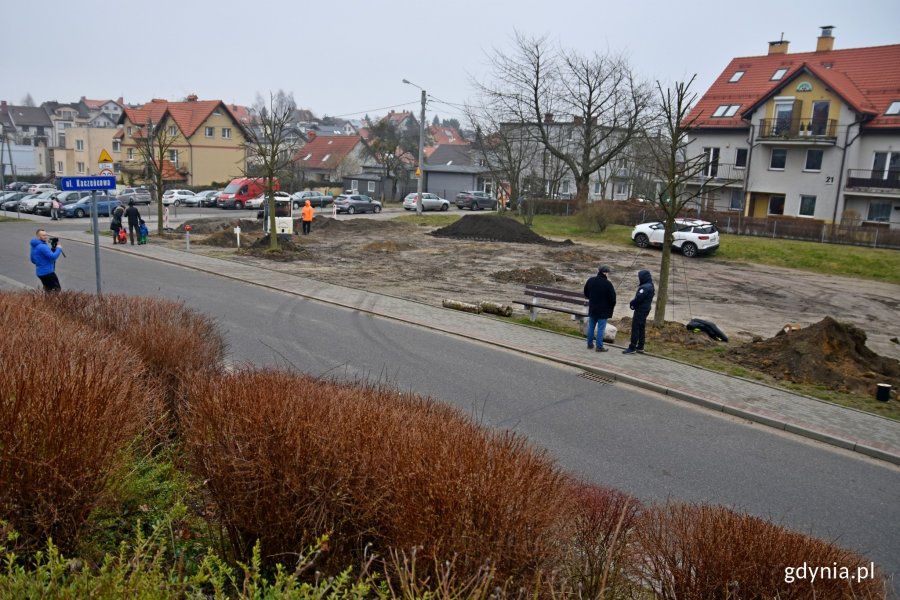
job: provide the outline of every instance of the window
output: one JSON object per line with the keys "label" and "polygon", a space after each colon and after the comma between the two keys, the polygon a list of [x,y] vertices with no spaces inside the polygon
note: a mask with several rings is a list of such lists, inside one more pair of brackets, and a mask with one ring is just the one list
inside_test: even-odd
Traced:
{"label": "window", "polygon": [[76,148],[74,148],[78,151],[83,151],[84,149],[84,141],[79,139],[80,140],[76,140]]}
{"label": "window", "polygon": [[132,135],[132,127],[130,126],[129,125],[126,129],[127,136],[131,137]]}
{"label": "window", "polygon": [[771,78],[772,81],[776,81],[782,79],[787,72],[789,70],[786,68],[778,68],[773,74]]}
{"label": "window", "polygon": [[354,193],[358,192],[358,180],[351,180],[351,189]]}
{"label": "window", "polygon": [[231,128],[222,128],[221,133],[221,137],[224,139],[230,139],[231,137]]}
{"label": "window", "polygon": [[785,196],[771,196],[769,200],[768,213],[770,215],[784,215]]}
{"label": "window", "polygon": [[716,177],[719,162],[720,150],[718,147],[703,147],[703,153],[705,156],[705,164],[703,172],[703,176],[708,177]]}
{"label": "window", "polygon": [[769,170],[785,170],[787,150],[782,148],[775,148],[771,150],[770,165]]}
{"label": "window", "polygon": [[732,76],[729,81],[729,83],[732,83],[737,82],[741,79],[744,74],[744,71],[736,71]]}
{"label": "window", "polygon": [[121,151],[121,141],[119,140],[113,140],[112,143],[112,151],[115,153],[120,153]]}
{"label": "window", "polygon": [[173,136],[173,137],[177,135],[177,127],[173,125],[168,127],[168,132],[169,136]]}
{"label": "window", "polygon": [[888,222],[890,218],[891,203],[888,201],[872,200],[869,204],[867,216],[866,220],[869,221],[884,222]]}
{"label": "window", "polygon": [[601,184],[599,180],[594,182],[594,188],[593,193],[598,194],[600,193]]}
{"label": "window", "polygon": [[731,195],[729,205],[729,210],[742,210],[742,191],[738,189],[730,189]]}
{"label": "window", "polygon": [[740,105],[719,105],[712,115],[714,117],[732,117],[736,114],[740,107]]}
{"label": "window", "polygon": [[205,137],[210,138],[214,137],[214,128],[212,127],[205,127]]}
{"label": "window", "polygon": [[875,152],[872,177],[896,181],[900,178],[900,152]]}
{"label": "window", "polygon": [[127,160],[129,161],[133,161],[134,159],[134,149],[130,147],[127,151]]}
{"label": "window", "polygon": [[737,148],[735,155],[735,168],[739,168],[741,169],[746,168],[748,156],[748,148]]}
{"label": "window", "polygon": [[169,152],[169,159],[177,168],[178,164],[178,150],[176,149],[170,149]]}
{"label": "window", "polygon": [[816,172],[821,171],[823,160],[824,150],[818,149],[808,149],[806,156],[806,161],[804,169],[806,171],[814,171]]}
{"label": "window", "polygon": [[799,216],[813,217],[815,213],[816,196],[804,195],[800,195],[800,201]]}
{"label": "window", "polygon": [[893,101],[885,112],[885,115],[894,115],[892,116],[900,115],[900,100],[896,101]]}
{"label": "window", "polygon": [[118,173],[121,172],[121,164],[120,162],[116,162],[113,164],[114,170],[114,172]]}
{"label": "window", "polygon": [[62,173],[63,171],[63,162],[61,161],[57,161],[57,173]]}
{"label": "window", "polygon": [[85,173],[85,163],[83,162],[78,162],[77,165],[77,172],[80,173]]}
{"label": "window", "polygon": [[375,192],[375,183],[374,181],[370,181],[369,180],[367,190],[368,188],[368,192],[373,193]]}
{"label": "window", "polygon": [[560,192],[564,194],[568,194],[569,192],[570,183],[569,180],[563,180],[565,181],[561,182],[560,188]]}

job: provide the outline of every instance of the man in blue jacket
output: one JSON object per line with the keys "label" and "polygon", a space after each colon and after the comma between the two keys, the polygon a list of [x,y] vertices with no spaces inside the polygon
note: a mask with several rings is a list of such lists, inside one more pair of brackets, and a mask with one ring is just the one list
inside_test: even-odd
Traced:
{"label": "man in blue jacket", "polygon": [[639,284],[635,297],[630,301],[629,306],[634,312],[632,322],[630,343],[627,349],[623,350],[623,354],[644,353],[646,322],[650,312],[655,290],[650,271],[642,270],[638,272]]}
{"label": "man in blue jacket", "polygon": [[584,287],[583,294],[588,300],[588,322],[586,334],[588,351],[594,348],[594,337],[596,328],[596,352],[602,352],[609,351],[604,345],[604,333],[606,328],[607,320],[612,317],[616,301],[616,295],[613,285],[608,279],[610,268],[604,265],[599,268],[597,275],[588,279]]}
{"label": "man in blue jacket", "polygon": [[36,237],[31,240],[31,261],[36,267],[36,274],[42,283],[44,288],[45,292],[53,292],[61,290],[61,286],[55,271],[55,262],[62,253],[62,249],[57,242],[57,238],[53,238],[52,244],[48,241],[49,237],[46,231],[39,228],[36,232]]}

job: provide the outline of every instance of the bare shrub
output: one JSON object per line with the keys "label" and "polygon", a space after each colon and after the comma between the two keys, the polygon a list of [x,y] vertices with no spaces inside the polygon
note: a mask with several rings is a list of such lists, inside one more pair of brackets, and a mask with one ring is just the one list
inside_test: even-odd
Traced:
{"label": "bare shrub", "polygon": [[366,552],[417,549],[425,578],[436,559],[454,559],[454,571],[463,579],[477,575],[487,563],[500,578],[532,579],[556,552],[565,503],[563,479],[549,459],[516,435],[488,433],[453,408],[419,397],[365,384],[347,385],[279,372],[246,370],[233,375],[192,382],[184,424],[186,446],[218,506],[235,545],[244,555],[258,537],[267,556],[278,558],[310,543],[318,533],[331,533],[328,561],[335,567],[361,563]]}
{"label": "bare shrub", "polygon": [[592,202],[582,207],[576,215],[577,219],[588,232],[601,233],[605,231],[610,223],[616,223],[620,218],[618,209],[610,202]]}
{"label": "bare shrub", "polygon": [[635,531],[640,565],[637,576],[651,588],[659,599],[757,598],[800,599],[865,599],[885,597],[885,583],[881,573],[859,581],[825,577],[788,580],[786,570],[804,565],[833,568],[846,567],[855,577],[858,567],[869,567],[870,563],[854,553],[818,539],[786,529],[768,521],[721,507],[678,503],[671,503],[645,509]]}
{"label": "bare shrub", "polygon": [[26,548],[42,547],[49,536],[62,548],[72,549],[90,511],[97,505],[124,446],[143,428],[160,416],[159,398],[138,355],[113,337],[62,317],[52,309],[52,297],[26,294],[0,294],[0,363],[4,372],[0,380],[0,519],[5,519],[27,540]]}

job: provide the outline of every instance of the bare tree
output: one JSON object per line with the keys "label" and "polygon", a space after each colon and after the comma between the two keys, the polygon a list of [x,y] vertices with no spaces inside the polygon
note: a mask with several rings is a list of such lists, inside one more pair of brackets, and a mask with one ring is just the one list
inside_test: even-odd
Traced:
{"label": "bare tree", "polygon": [[514,53],[509,55],[497,50],[491,58],[492,72],[490,82],[478,86],[482,94],[501,106],[520,123],[529,123],[534,127],[537,137],[552,156],[564,164],[575,178],[577,204],[582,205],[588,200],[590,177],[621,153],[641,130],[650,98],[648,87],[638,82],[624,58],[597,54],[586,58],[573,51],[551,48],[546,38],[531,38],[516,33]]}
{"label": "bare tree", "polygon": [[695,79],[696,75],[687,82],[676,82],[673,87],[664,89],[660,83],[656,84],[659,96],[658,116],[656,122],[644,132],[644,143],[640,145],[647,153],[648,176],[660,184],[652,200],[664,215],[665,229],[659,279],[657,287],[657,300],[653,324],[660,327],[664,324],[665,310],[668,299],[668,290],[672,243],[674,239],[675,220],[688,204],[695,202],[698,198],[735,181],[702,177],[709,165],[707,154],[702,153],[691,156],[688,152],[689,135],[700,115],[688,116],[697,95],[689,90]]}
{"label": "bare tree", "polygon": [[296,106],[293,95],[280,90],[275,94],[270,93],[267,102],[259,94],[251,110],[253,118],[251,125],[247,127],[245,147],[249,166],[253,165],[265,179],[268,208],[270,249],[274,250],[278,249],[275,221],[275,195],[274,182],[280,176],[288,176],[292,171],[293,162],[302,142],[293,130],[292,121]]}
{"label": "bare tree", "polygon": [[169,119],[168,112],[161,117],[160,122],[154,124],[150,119],[142,126],[136,123],[138,129],[131,137],[141,161],[139,168],[144,180],[148,181],[151,185],[151,192],[156,194],[157,205],[157,231],[163,232],[164,222],[164,206],[162,200],[165,182],[165,161],[170,149],[177,140],[177,129],[174,135],[166,125]]}
{"label": "bare tree", "polygon": [[[374,124],[367,118],[367,126],[369,130],[369,137],[363,139],[365,153],[376,161],[383,170],[385,178],[391,181],[390,199],[394,200],[396,196],[396,181],[409,179],[405,167],[414,163],[417,159],[418,154],[419,134],[418,123],[413,127],[412,121],[406,125],[402,126],[386,118],[382,119]],[[384,194],[384,185],[381,192]]]}

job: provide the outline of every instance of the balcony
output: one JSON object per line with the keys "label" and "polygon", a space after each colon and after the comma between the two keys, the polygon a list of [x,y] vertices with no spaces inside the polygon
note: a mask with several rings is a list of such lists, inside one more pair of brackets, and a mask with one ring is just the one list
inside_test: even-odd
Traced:
{"label": "balcony", "polygon": [[886,171],[882,170],[875,171],[862,169],[849,169],[847,178],[846,189],[860,192],[881,193],[900,194],[900,170],[890,170]]}
{"label": "balcony", "polygon": [[717,163],[706,165],[702,172],[694,175],[688,180],[693,184],[720,185],[725,185],[742,184],[745,177],[746,168],[742,167],[737,167],[733,164]]}
{"label": "balcony", "polygon": [[777,119],[760,119],[758,138],[761,142],[795,143],[801,145],[832,145],[836,144],[837,128],[837,121],[830,119],[825,120],[819,119]]}

